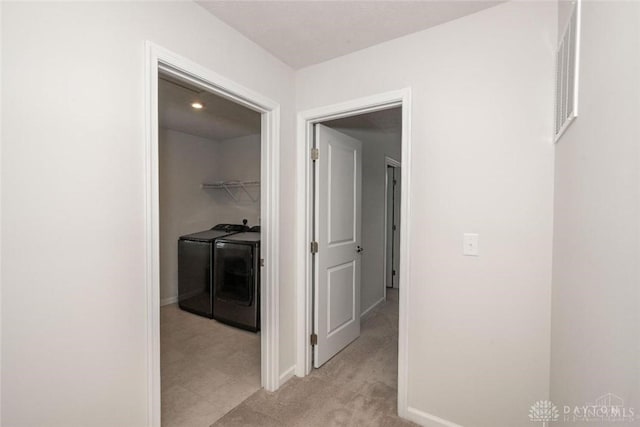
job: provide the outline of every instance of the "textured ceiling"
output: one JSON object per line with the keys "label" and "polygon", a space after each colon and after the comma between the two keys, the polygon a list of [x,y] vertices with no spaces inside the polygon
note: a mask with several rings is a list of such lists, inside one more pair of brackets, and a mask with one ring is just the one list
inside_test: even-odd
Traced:
{"label": "textured ceiling", "polygon": [[204,8],[289,65],[296,69],[324,61],[462,17],[501,3],[501,1],[465,0],[379,1],[316,1],[312,0],[282,1],[263,0],[259,1],[209,1],[197,2]]}
{"label": "textured ceiling", "polygon": [[[159,81],[159,123],[160,127],[166,128],[218,141],[260,133],[260,127],[261,119],[260,114],[218,96],[208,93],[181,81],[176,81],[164,76]],[[203,110],[196,110],[190,106],[195,100],[204,104]]]}

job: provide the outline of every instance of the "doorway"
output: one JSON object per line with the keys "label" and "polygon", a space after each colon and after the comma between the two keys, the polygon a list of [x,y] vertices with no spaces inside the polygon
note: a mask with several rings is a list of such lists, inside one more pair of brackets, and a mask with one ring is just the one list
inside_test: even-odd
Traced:
{"label": "doorway", "polygon": [[[358,342],[360,316],[366,319],[368,307],[372,313],[385,301],[384,246],[385,186],[386,168],[382,168],[384,156],[376,168],[382,179],[382,184],[378,190],[380,205],[376,213],[381,222],[377,230],[380,242],[369,246],[362,242],[370,233],[361,232],[359,215],[368,209],[368,197],[360,199],[358,192],[363,180],[359,166],[360,149],[357,144],[324,129],[329,122],[397,108],[400,112],[401,144],[401,159],[405,168],[400,169],[402,194],[408,194],[409,181],[408,177],[410,144],[409,123],[410,114],[409,89],[303,112],[299,116],[299,136],[308,151],[299,158],[299,178],[304,184],[299,190],[302,211],[306,213],[300,228],[300,266],[299,275],[301,286],[298,303],[299,334],[297,376],[305,376],[345,348],[349,348]],[[406,303],[410,288],[405,274],[399,274],[400,290],[397,323],[398,328],[397,363],[397,391],[399,414],[404,417],[406,406]],[[361,269],[361,256],[375,249],[380,249],[378,283],[380,299],[369,306],[360,307],[362,288],[359,277],[363,271],[369,272],[371,268]],[[405,196],[401,201],[400,241],[403,249],[399,258],[400,273],[406,270],[408,263],[407,257],[408,237],[406,231],[409,201]],[[332,301],[331,292],[341,297]],[[322,165],[322,156],[330,166]],[[345,254],[334,255],[339,250]]]}
{"label": "doorway", "polygon": [[385,157],[386,178],[385,187],[385,216],[384,220],[385,240],[384,246],[385,278],[385,289],[399,288],[399,270],[400,248],[400,214],[401,204],[400,183],[401,175],[400,162],[390,157]]}
{"label": "doorway", "polygon": [[260,296],[261,331],[260,336],[260,385],[270,392],[278,388],[278,327],[277,323],[278,303],[278,206],[279,110],[278,104],[236,83],[155,44],[146,42],[146,146],[145,157],[147,176],[145,193],[146,197],[146,221],[147,225],[146,240],[147,255],[146,278],[148,300],[147,317],[148,339],[147,343],[148,361],[148,410],[150,425],[157,427],[161,426],[160,309],[161,298],[160,285],[160,218],[159,131],[158,90],[161,74],[184,84],[232,102],[260,114],[260,185],[259,189],[261,238],[260,255],[256,268],[260,269],[258,289]]}
{"label": "doorway", "polygon": [[210,425],[261,388],[260,361],[260,271],[256,263],[260,256],[260,158],[261,151],[260,114],[162,71],[159,75],[159,154],[160,228],[160,288],[161,382],[162,426],[169,427],[188,425]]}

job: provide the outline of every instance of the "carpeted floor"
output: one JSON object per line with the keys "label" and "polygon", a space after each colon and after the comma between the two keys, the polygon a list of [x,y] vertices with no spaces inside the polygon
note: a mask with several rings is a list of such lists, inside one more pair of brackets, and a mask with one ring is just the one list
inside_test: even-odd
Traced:
{"label": "carpeted floor", "polygon": [[259,426],[302,426],[306,427],[343,426],[416,426],[396,416],[397,386],[398,301],[398,290],[389,290],[386,301],[367,314],[361,325],[361,336],[355,341],[323,366],[304,378],[294,378],[274,393],[259,390],[216,422],[212,427]]}

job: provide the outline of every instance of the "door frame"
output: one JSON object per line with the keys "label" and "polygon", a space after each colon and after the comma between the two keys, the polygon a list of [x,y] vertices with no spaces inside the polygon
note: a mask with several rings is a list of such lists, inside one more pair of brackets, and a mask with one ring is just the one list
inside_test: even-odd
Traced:
{"label": "door frame", "polygon": [[200,65],[151,42],[145,41],[145,86],[144,103],[145,125],[145,240],[146,262],[145,276],[147,299],[147,372],[148,426],[160,427],[161,408],[160,361],[160,282],[159,230],[158,103],[158,75],[160,70],[186,80],[210,92],[261,113],[261,218],[262,228],[261,255],[265,262],[261,276],[261,384],[267,391],[275,391],[279,386],[279,306],[279,270],[278,265],[279,243],[279,155],[280,133],[280,107],[278,103]]}
{"label": "door frame", "polygon": [[410,258],[409,245],[410,204],[411,140],[411,88],[404,89],[383,93],[299,112],[297,119],[296,197],[297,201],[296,210],[301,217],[297,224],[296,255],[296,376],[303,377],[310,373],[312,367],[310,337],[312,330],[312,285],[313,263],[310,245],[312,234],[313,170],[310,152],[313,145],[313,125],[325,121],[398,107],[402,106],[402,145],[401,194],[407,195],[401,199],[401,237],[399,320],[398,369],[398,411],[400,416],[406,418],[408,411],[407,391],[408,373],[408,303],[411,289],[408,271]]}
{"label": "door frame", "polygon": [[[384,264],[383,268],[384,280],[383,279],[384,296],[386,301],[386,295],[387,289],[386,285],[387,271],[387,238],[388,216],[388,211],[387,207],[388,199],[388,178],[387,169],[390,165],[394,168],[401,168],[401,162],[398,161],[388,156],[385,156],[385,162],[384,166],[385,170],[385,192],[384,199],[385,203],[384,218],[384,239],[383,254]],[[402,192],[400,192],[401,202],[402,204]],[[402,187],[402,179],[401,181],[401,189]],[[393,259],[392,261],[392,268],[393,266]],[[402,174],[402,168],[401,171]]]}

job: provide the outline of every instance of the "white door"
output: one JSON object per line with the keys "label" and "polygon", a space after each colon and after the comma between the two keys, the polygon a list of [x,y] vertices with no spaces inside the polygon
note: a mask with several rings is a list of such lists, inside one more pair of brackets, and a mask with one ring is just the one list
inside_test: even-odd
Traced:
{"label": "white door", "polygon": [[360,335],[361,225],[361,209],[362,143],[357,140],[318,123],[315,127],[315,136],[316,146],[319,150],[319,158],[316,162],[316,240],[318,244],[318,252],[315,256],[314,320],[317,343],[314,348],[314,366],[318,368]]}

